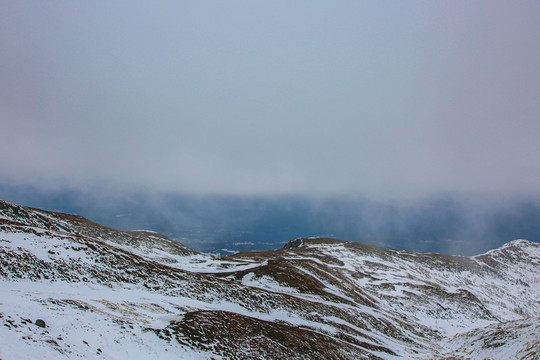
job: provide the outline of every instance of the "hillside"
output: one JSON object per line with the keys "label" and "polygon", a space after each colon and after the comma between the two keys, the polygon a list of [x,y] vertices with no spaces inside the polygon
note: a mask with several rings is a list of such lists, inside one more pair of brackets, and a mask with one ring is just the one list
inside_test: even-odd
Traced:
{"label": "hillside", "polygon": [[34,359],[37,354],[44,359],[70,358],[137,359],[262,359],[437,359],[453,356],[459,359],[539,359],[540,352],[540,245],[526,240],[516,240],[482,255],[467,257],[417,253],[328,238],[295,239],[276,251],[243,253],[221,258],[197,252],[162,235],[146,231],[126,232],[105,227],[78,216],[40,210],[0,201],[0,359]]}

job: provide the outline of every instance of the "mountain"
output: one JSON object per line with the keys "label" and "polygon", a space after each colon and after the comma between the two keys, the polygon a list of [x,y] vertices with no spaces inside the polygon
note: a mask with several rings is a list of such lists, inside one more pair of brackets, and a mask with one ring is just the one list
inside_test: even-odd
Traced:
{"label": "mountain", "polygon": [[224,258],[197,252],[162,235],[145,231],[121,231],[102,226],[78,216],[24,207],[0,200],[0,359],[66,358],[139,359],[430,359],[540,359],[540,244],[518,239],[481,255],[470,257],[417,253],[328,238],[303,238],[290,241],[281,250],[241,253]]}

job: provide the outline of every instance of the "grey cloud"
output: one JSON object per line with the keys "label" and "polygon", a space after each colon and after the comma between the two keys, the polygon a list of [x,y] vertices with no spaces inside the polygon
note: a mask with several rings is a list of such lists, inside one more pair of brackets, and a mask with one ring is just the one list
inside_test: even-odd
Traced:
{"label": "grey cloud", "polygon": [[75,187],[105,182],[177,192],[225,194],[364,194],[376,196],[420,196],[441,191],[539,194],[540,164],[537,160],[539,135],[540,51],[535,44],[540,35],[537,23],[540,8],[538,4],[476,3],[412,3],[406,4],[341,2],[334,4],[281,2],[250,4],[235,1],[206,4],[195,2],[133,3],[123,1],[105,4],[50,1],[3,4],[1,9],[0,88],[1,143],[11,152],[0,155],[0,177],[11,182],[60,183]]}

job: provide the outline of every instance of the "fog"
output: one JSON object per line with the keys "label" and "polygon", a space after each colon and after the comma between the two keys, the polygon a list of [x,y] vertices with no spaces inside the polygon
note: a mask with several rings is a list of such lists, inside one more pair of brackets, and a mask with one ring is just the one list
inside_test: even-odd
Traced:
{"label": "fog", "polygon": [[424,252],[439,252],[463,255],[473,255],[485,252],[517,238],[540,242],[540,199],[516,198],[494,200],[490,198],[449,195],[427,198],[422,201],[375,201],[359,197],[355,197],[251,196],[199,196],[162,193],[123,192],[118,189],[90,189],[83,191],[71,188],[46,189],[24,186],[0,186],[0,198],[29,206],[64,212],[79,214],[104,225],[125,230],[150,230],[162,233],[200,251],[226,253],[220,249],[233,251],[266,250],[280,248],[288,241],[300,237],[327,236],[392,248]]}
{"label": "fog", "polygon": [[540,152],[540,90],[539,3],[479,2],[290,2],[196,1],[128,2],[5,1],[0,3],[0,180],[1,198],[47,209],[79,213],[103,224],[128,229],[150,228],[205,250],[235,243],[270,248],[298,236],[327,235],[412,250],[469,253],[482,251],[518,237],[539,240]]}
{"label": "fog", "polygon": [[294,2],[249,3],[240,1],[192,2],[106,2],[25,1],[0,4],[0,108],[1,128],[0,179],[3,183],[88,188],[104,184],[126,189],[204,195],[245,196],[362,196],[377,199],[417,199],[446,192],[517,196],[540,195],[539,141],[540,48],[538,44],[540,4],[493,1],[488,3],[378,2]]}

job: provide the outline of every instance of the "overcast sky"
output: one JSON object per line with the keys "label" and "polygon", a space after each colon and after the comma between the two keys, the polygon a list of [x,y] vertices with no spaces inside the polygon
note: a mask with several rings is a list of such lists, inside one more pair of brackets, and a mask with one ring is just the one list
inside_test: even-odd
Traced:
{"label": "overcast sky", "polygon": [[274,194],[416,196],[440,192],[483,192],[497,194],[540,195],[540,2],[476,1],[120,1],[0,1],[0,182],[82,187],[102,183],[184,193],[260,195]]}

